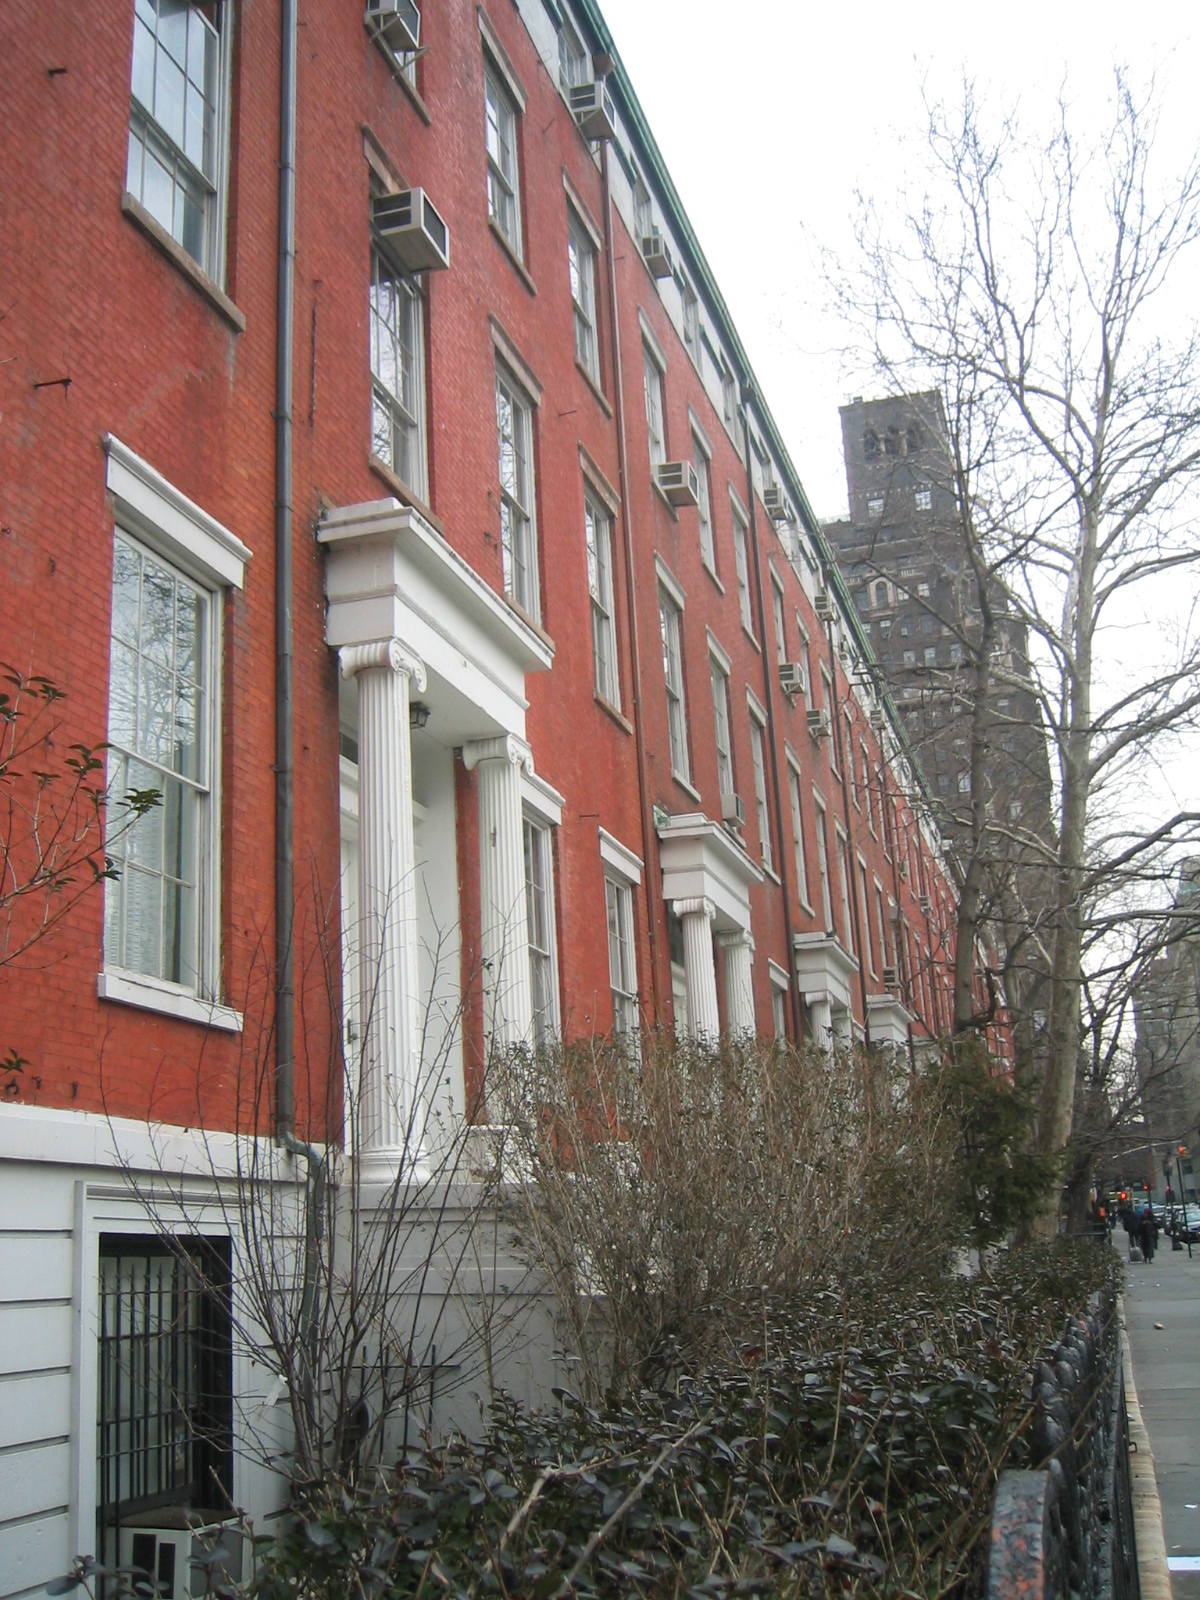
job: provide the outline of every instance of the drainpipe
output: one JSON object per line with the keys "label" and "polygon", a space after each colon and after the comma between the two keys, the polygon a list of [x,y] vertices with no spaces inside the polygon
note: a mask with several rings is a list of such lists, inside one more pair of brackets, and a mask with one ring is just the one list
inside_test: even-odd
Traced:
{"label": "drainpipe", "polygon": [[294,1062],[294,820],[292,560],[293,482],[292,390],[295,253],[295,195],[297,0],[281,0],[281,69],[277,318],[275,540],[276,576],[276,748],[275,764],[276,1076],[275,1128],[277,1139],[287,1147],[295,1128]]}
{"label": "drainpipe", "polygon": [[[835,622],[831,618],[825,626],[829,651],[832,706],[830,739],[836,740],[842,763],[841,786],[848,858],[846,864],[849,881],[847,885],[849,909],[858,955],[860,997],[863,1011],[864,1041],[867,1046],[871,1044],[865,968],[864,946],[859,904],[859,881],[849,795],[849,775],[845,769],[853,759],[853,749],[845,750],[841,744],[841,714],[837,680],[838,662],[834,639]],[[831,592],[828,573],[822,572],[822,583],[827,592]]]}
{"label": "drainpipe", "polygon": [[[889,762],[884,736],[886,730],[880,730],[880,775],[885,849],[890,835],[893,895],[897,913],[893,934],[893,943],[897,972],[902,981],[901,988],[911,997],[911,986],[907,958],[901,937],[901,905],[899,867],[899,846],[895,818],[888,794]],[[916,1063],[913,1028],[911,1019],[906,1028],[910,1072],[915,1075]]]}
{"label": "drainpipe", "polygon": [[601,167],[605,249],[608,265],[612,359],[621,499],[633,717],[647,891],[646,900],[654,1021],[660,1023],[664,1014],[657,904],[653,903],[652,886],[659,882],[657,840],[654,829],[645,739],[634,565],[634,544],[629,487],[626,426],[619,325],[618,295],[608,141],[601,145],[602,161]]}
{"label": "drainpipe", "polygon": [[744,378],[740,385],[747,501],[750,518],[750,540],[755,580],[760,644],[762,649],[763,677],[775,810],[778,827],[778,869],[781,882],[789,980],[788,984],[794,1039],[799,1044],[801,1037],[801,1019],[798,986],[796,981],[789,880],[784,835],[774,691],[775,687],[767,626],[753,477],[748,412],[751,391]]}

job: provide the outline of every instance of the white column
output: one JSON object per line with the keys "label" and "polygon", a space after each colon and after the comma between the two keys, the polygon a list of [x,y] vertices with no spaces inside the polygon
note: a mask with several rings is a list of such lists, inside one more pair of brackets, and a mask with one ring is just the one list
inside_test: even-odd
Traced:
{"label": "white column", "polygon": [[811,1023],[811,1041],[820,1049],[829,1051],[833,1046],[832,1009],[827,993],[819,992],[805,997]]}
{"label": "white column", "polygon": [[674,914],[681,920],[683,934],[685,979],[688,999],[688,1031],[692,1038],[711,1042],[717,1040],[720,1025],[712,935],[712,924],[715,914],[714,903],[706,898],[676,900],[673,905]]}
{"label": "white column", "polygon": [[359,958],[362,1052],[359,1091],[358,1146],[364,1173],[386,1180],[419,1157],[422,1131],[419,1092],[419,1016],[415,866],[409,703],[412,683],[420,693],[425,687],[424,666],[394,639],[343,647],[339,653],[342,675],[357,678],[359,779]]}
{"label": "white column", "polygon": [[756,1036],[756,1021],[752,975],[753,938],[748,931],[740,930],[718,933],[718,940],[724,951],[728,1029],[731,1036],[744,1035]]}
{"label": "white column", "polygon": [[477,773],[480,860],[481,955],[484,973],[485,1043],[488,1048],[528,1043],[532,1036],[532,990],[529,960],[520,769],[524,768],[532,776],[533,766],[529,745],[512,734],[468,742],[463,748],[464,767]]}

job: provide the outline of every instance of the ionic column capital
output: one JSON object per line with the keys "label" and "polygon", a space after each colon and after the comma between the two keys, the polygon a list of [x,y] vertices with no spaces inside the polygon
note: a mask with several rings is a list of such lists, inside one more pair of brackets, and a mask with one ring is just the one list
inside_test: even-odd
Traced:
{"label": "ionic column capital", "polygon": [[701,916],[711,923],[714,919],[716,912],[715,904],[706,897],[694,897],[696,898],[679,899],[672,902],[672,909],[675,915],[681,920],[689,916]]}
{"label": "ionic column capital", "polygon": [[522,768],[530,777],[535,773],[531,748],[526,741],[513,734],[506,734],[481,739],[469,740],[462,746],[462,758],[464,766],[469,772],[486,761],[506,761],[515,767]]}
{"label": "ionic column capital", "polygon": [[717,943],[726,950],[733,948],[746,947],[752,954],[755,949],[755,941],[749,930],[743,929],[723,929],[716,932],[715,936]]}
{"label": "ionic column capital", "polygon": [[355,677],[362,671],[373,668],[388,668],[399,675],[407,676],[418,693],[424,692],[426,685],[425,664],[394,637],[341,647],[339,651],[339,663],[341,674],[346,680]]}

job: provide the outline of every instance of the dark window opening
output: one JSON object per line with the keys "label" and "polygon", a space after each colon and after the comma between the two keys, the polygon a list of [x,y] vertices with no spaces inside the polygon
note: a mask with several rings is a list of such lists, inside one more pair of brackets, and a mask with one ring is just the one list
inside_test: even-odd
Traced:
{"label": "dark window opening", "polygon": [[865,431],[863,442],[864,454],[867,459],[873,459],[878,457],[880,449],[880,440],[874,429],[869,428]]}

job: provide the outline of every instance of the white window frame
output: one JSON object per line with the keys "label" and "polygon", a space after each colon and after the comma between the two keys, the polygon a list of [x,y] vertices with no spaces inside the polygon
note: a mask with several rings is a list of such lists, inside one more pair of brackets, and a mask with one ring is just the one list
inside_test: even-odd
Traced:
{"label": "white window frame", "polygon": [[914,499],[915,509],[919,511],[930,511],[932,506],[932,488],[928,485],[918,485],[914,491]]}
{"label": "white window frame", "polygon": [[652,481],[657,483],[657,467],[666,461],[666,443],[664,397],[664,383],[665,371],[650,343],[643,336],[643,372],[645,407],[648,436],[648,449]]}
{"label": "white window frame", "polygon": [[572,208],[568,205],[568,268],[573,310],[575,359],[597,385],[599,381],[599,342],[596,323],[596,270],[597,248],[589,230]]}
{"label": "white window frame", "polygon": [[[215,284],[224,283],[229,149],[229,114],[232,50],[232,6],[225,0],[218,6],[215,26],[204,14],[204,6],[188,5],[187,50],[194,39],[214,36],[215,60],[211,82],[210,158],[191,146],[187,109],[191,91],[198,91],[202,102],[208,97],[162,46],[157,29],[152,39],[138,11],[134,16],[129,131],[126,174],[126,190]],[[180,121],[173,131],[158,113],[160,59],[164,67],[164,85],[178,70],[184,84]],[[189,192],[200,199],[202,240],[187,242],[182,200]],[[147,187],[147,164],[151,160],[170,187],[170,216],[161,202]],[[151,59],[150,83],[138,70],[147,63]],[[157,104],[148,106],[142,96],[148,92]],[[160,0],[147,0],[157,16]]]}
{"label": "white window frame", "polygon": [[833,692],[832,679],[826,666],[822,663],[820,673],[822,686],[823,708],[828,715],[830,732],[828,742],[830,769],[840,783],[840,739],[833,707]]}
{"label": "white window frame", "polygon": [[716,576],[716,558],[711,499],[710,452],[706,447],[706,442],[694,424],[691,429],[693,449],[693,465],[697,474],[698,490],[698,526],[699,548],[702,563],[712,576]]}
{"label": "white window frame", "polygon": [[730,500],[737,590],[741,623],[746,632],[754,639],[753,613],[750,590],[747,540],[748,536],[748,521],[731,489]]}
{"label": "white window frame", "polygon": [[835,838],[835,853],[838,872],[838,882],[840,902],[843,919],[843,946],[852,958],[857,959],[853,928],[853,919],[850,896],[854,892],[850,879],[852,868],[847,836],[840,824],[835,820],[834,828]]}
{"label": "white window frame", "polygon": [[806,711],[814,709],[811,657],[811,637],[800,616],[798,610],[795,614],[798,635],[800,642],[799,652],[804,671],[803,698]]}
{"label": "white window frame", "polygon": [[885,969],[891,964],[888,959],[887,930],[887,918],[884,906],[884,892],[883,887],[878,877],[873,877],[880,956],[881,960],[881,971]]}
{"label": "white window frame", "polygon": [[[528,617],[540,622],[535,475],[533,453],[533,401],[507,367],[497,361],[496,389],[501,515],[501,546],[504,592]],[[512,486],[504,485],[506,443],[512,452],[514,469]],[[506,437],[503,407],[507,403],[512,420],[511,433]]]}
{"label": "white window frame", "polygon": [[[221,803],[222,610],[225,590],[242,587],[250,549],[113,436],[104,437],[107,458],[106,484],[114,504],[115,535],[169,568],[207,598],[208,626],[206,676],[207,795],[197,852],[196,983],[187,986],[121,967],[106,952],[96,985],[100,996],[230,1031],[242,1030],[242,1014],[218,1001],[221,972]],[[131,839],[136,821],[124,838]]]}
{"label": "white window frame", "polygon": [[641,882],[643,863],[638,857],[605,829],[599,828],[599,848],[604,877],[610,985],[614,1016],[614,1034],[625,1039],[636,1051],[640,1021],[637,967],[636,926],[633,904],[633,891]]}
{"label": "white window frame", "polygon": [[781,665],[788,661],[787,650],[785,603],[782,586],[772,570],[770,583],[772,598],[772,606],[776,639],[776,651],[777,663]]}
{"label": "white window frame", "polygon": [[768,961],[768,971],[771,989],[773,1030],[776,1041],[782,1043],[787,1038],[787,1004],[789,992],[789,977],[785,969],[779,966],[774,961]]}
{"label": "white window frame", "polygon": [[729,701],[729,666],[713,652],[710,641],[709,661],[714,720],[714,744],[717,763],[718,789],[721,796],[736,792],[735,787],[730,728]]}
{"label": "white window frame", "polygon": [[[425,419],[424,298],[417,282],[394,271],[376,248],[371,249],[371,280],[369,313],[372,386],[372,452],[422,500],[427,499],[427,434]],[[385,292],[391,295],[395,316],[388,316],[383,304]],[[385,369],[390,365],[396,377],[391,382]],[[408,387],[408,403],[401,391]]]}
{"label": "white window frame", "polygon": [[748,696],[751,752],[757,817],[762,865],[770,872],[775,873],[770,816],[767,791],[765,746],[766,730],[766,717],[752,697]]}
{"label": "white window frame", "polygon": [[822,900],[821,908],[824,919],[824,928],[827,935],[837,935],[833,916],[832,891],[829,870],[828,821],[825,802],[814,788],[815,825],[818,871]]}
{"label": "white window frame", "polygon": [[736,438],[737,424],[737,388],[733,373],[723,364],[720,370],[722,396],[722,415],[724,424],[730,435]]}
{"label": "white window frame", "polygon": [[683,342],[693,362],[699,365],[700,359],[700,317],[698,296],[690,282],[684,278],[681,290],[682,324]]}
{"label": "white window frame", "polygon": [[789,750],[787,754],[787,768],[789,799],[792,825],[798,898],[802,908],[811,914],[812,910],[808,886],[806,845],[802,811],[802,775],[799,763]]}
{"label": "white window frame", "polygon": [[843,732],[845,744],[844,757],[848,777],[850,796],[854,809],[861,811],[853,746],[853,728],[852,715],[848,704],[843,710]]}
{"label": "white window frame", "polygon": [[862,769],[862,777],[864,800],[864,808],[869,831],[872,836],[876,836],[875,816],[873,807],[871,777],[871,765],[868,747],[865,740],[860,739],[859,744]]}
{"label": "white window frame", "polygon": [[590,83],[591,60],[577,30],[564,9],[560,8],[561,18],[558,35],[559,88],[569,102],[571,89]]}
{"label": "white window frame", "polygon": [[640,174],[635,174],[633,188],[634,231],[639,256],[642,254],[642,240],[651,236],[654,228],[652,200],[648,189]]}
{"label": "white window frame", "polygon": [[612,573],[612,520],[608,509],[586,485],[584,495],[585,542],[587,558],[593,649],[595,692],[609,705],[619,711],[621,703]]}
{"label": "white window frame", "polygon": [[857,890],[861,920],[862,943],[866,946],[864,952],[869,974],[873,979],[877,976],[870,915],[868,872],[866,860],[861,854],[856,852]]}
{"label": "white window frame", "polygon": [[683,608],[679,597],[660,577],[659,590],[660,629],[662,642],[664,673],[668,710],[668,725],[671,769],[674,777],[690,788],[691,778],[686,706],[686,699],[682,652],[682,620]]}
{"label": "white window frame", "polygon": [[488,216],[519,260],[523,260],[523,242],[521,220],[520,167],[517,130],[520,111],[506,80],[489,55],[484,53],[485,140],[487,159],[487,184]]}
{"label": "white window frame", "polygon": [[[535,1046],[544,1046],[557,1037],[560,1031],[557,940],[554,886],[554,826],[536,807],[527,803],[523,808],[523,838],[525,869],[527,934],[532,1004],[533,1036]],[[540,884],[530,875],[531,861],[541,872]],[[539,986],[544,990],[544,1004],[538,1008]],[[540,944],[537,938],[539,922],[542,936]]]}

